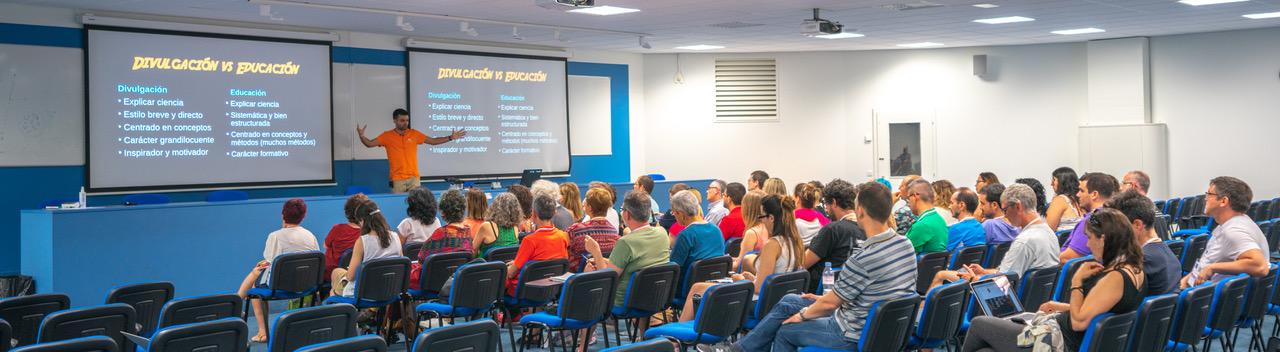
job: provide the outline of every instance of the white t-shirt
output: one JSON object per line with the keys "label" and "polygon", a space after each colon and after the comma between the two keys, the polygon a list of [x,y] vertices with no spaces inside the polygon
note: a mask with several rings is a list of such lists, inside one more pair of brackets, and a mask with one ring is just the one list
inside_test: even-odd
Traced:
{"label": "white t-shirt", "polygon": [[[1223,223],[1213,230],[1204,252],[1195,265],[1191,273],[1193,280],[1205,266],[1215,263],[1234,261],[1243,253],[1252,249],[1259,249],[1265,257],[1270,251],[1265,235],[1253,220],[1245,215],[1238,215]],[[1220,274],[1214,274],[1210,281],[1217,281],[1228,276]]]}
{"label": "white t-shirt", "polygon": [[301,226],[284,228],[271,232],[268,236],[264,249],[263,255],[265,260],[271,261],[277,256],[283,254],[304,251],[319,250],[316,238],[314,234]]}
{"label": "white t-shirt", "polygon": [[[376,235],[367,234],[363,235],[359,238],[363,246],[363,256],[362,263],[375,259],[390,257],[402,256],[402,245],[399,240],[399,236],[395,233],[391,233],[389,239],[389,246],[385,247],[381,247],[381,243]],[[353,281],[344,288],[342,295],[348,297],[354,296],[357,283]]]}
{"label": "white t-shirt", "polygon": [[397,227],[398,233],[405,236],[405,243],[418,242],[426,242],[434,231],[440,227],[440,220],[438,219],[430,225],[424,225],[421,222],[409,217],[407,217],[401,221]]}
{"label": "white t-shirt", "polygon": [[[615,209],[611,207],[608,211],[605,217],[606,221],[608,222],[616,228],[621,228],[621,218],[619,213]],[[591,219],[590,214],[586,214],[580,222],[585,222]]]}

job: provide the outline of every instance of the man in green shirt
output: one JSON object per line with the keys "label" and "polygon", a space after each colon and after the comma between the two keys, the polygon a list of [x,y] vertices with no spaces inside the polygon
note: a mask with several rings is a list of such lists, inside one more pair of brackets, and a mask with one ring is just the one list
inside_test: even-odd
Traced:
{"label": "man in green shirt", "polygon": [[917,254],[945,251],[948,238],[948,229],[944,219],[937,212],[934,205],[936,196],[928,180],[918,179],[908,185],[908,205],[913,213],[917,215],[917,219],[911,226],[906,235],[912,244]]}
{"label": "man in green shirt", "polygon": [[651,199],[645,192],[628,192],[624,199],[622,216],[624,222],[631,232],[618,239],[608,259],[603,257],[598,244],[588,236],[585,245],[593,259],[586,270],[611,269],[620,273],[614,301],[615,306],[623,306],[632,273],[648,267],[668,262],[670,253],[670,237],[662,228],[649,225]]}

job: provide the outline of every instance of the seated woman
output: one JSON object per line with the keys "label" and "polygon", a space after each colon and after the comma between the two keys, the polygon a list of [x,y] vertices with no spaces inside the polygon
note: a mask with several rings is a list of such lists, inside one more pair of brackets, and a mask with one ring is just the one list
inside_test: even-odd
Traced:
{"label": "seated woman", "polygon": [[605,218],[611,205],[611,197],[606,189],[595,188],[588,190],[583,208],[590,217],[588,220],[570,226],[567,231],[570,239],[569,250],[570,270],[577,272],[581,265],[582,256],[588,253],[585,240],[590,237],[598,244],[602,253],[611,253],[619,237],[617,228]]}
{"label": "seated woman", "polygon": [[1069,167],[1061,167],[1053,171],[1051,181],[1051,186],[1055,194],[1046,211],[1045,219],[1048,226],[1056,231],[1073,230],[1081,218],[1082,214],[1078,200],[1079,180],[1075,171]]}
{"label": "seated woman", "polygon": [[507,192],[494,197],[492,204],[487,207],[485,217],[487,221],[481,224],[475,232],[475,236],[471,242],[474,248],[477,258],[484,258],[485,253],[492,248],[518,245],[517,226],[524,219],[519,202],[514,194]]}
{"label": "seated woman", "polygon": [[[796,228],[794,214],[796,206],[794,199],[785,195],[768,195],[761,202],[764,214],[759,221],[769,229],[772,236],[768,238],[755,262],[757,270],[755,275],[748,273],[730,275],[733,280],[752,280],[755,286],[755,293],[759,291],[766,277],[776,273],[785,273],[802,269],[803,252],[805,248]],[[702,294],[716,283],[700,282],[693,284],[685,301],[685,306],[681,313],[680,321],[689,321],[694,319],[697,312],[693,298]]]}
{"label": "seated woman", "polygon": [[362,235],[353,247],[350,265],[347,269],[337,268],[332,273],[332,294],[347,297],[353,297],[355,293],[355,287],[353,283],[362,263],[375,259],[390,257],[402,256],[402,245],[397,234],[391,231],[387,222],[377,204],[371,200],[366,199],[357,205],[354,211],[361,227]]}
{"label": "seated woman", "polygon": [[506,292],[508,296],[515,296],[520,272],[524,265],[530,261],[557,259],[567,259],[569,242],[568,235],[554,226],[552,219],[558,206],[555,199],[546,195],[541,195],[533,199],[533,220],[537,227],[533,232],[523,238],[514,261],[508,263]]}
{"label": "seated woman", "polygon": [[[276,256],[289,253],[318,250],[316,238],[311,232],[299,225],[306,214],[306,204],[302,199],[294,198],[285,202],[282,211],[283,227],[269,234],[265,245],[263,254],[264,260],[258,262],[246,277],[238,289],[238,294],[241,298],[245,298],[248,290],[254,287],[267,287],[270,272],[264,274]],[[267,305],[262,300],[254,299],[249,303],[253,305],[255,318],[258,325],[258,334],[251,338],[251,342],[266,342],[268,329],[266,319],[269,313]]]}
{"label": "seated woman", "polygon": [[794,213],[797,223],[797,229],[801,238],[806,246],[809,245],[812,240],[823,227],[830,223],[830,219],[823,213],[815,209],[821,200],[821,194],[819,189],[810,183],[798,183],[792,196],[799,206]]}
{"label": "seated woman", "polygon": [[471,187],[464,193],[466,201],[465,210],[466,214],[465,219],[462,221],[470,230],[469,236],[474,237],[478,232],[481,224],[485,222],[489,200],[485,192],[475,187]]}
{"label": "seated woman", "polygon": [[343,208],[347,223],[334,225],[328,233],[324,241],[326,269],[323,279],[327,282],[331,279],[331,271],[345,264],[339,262],[344,252],[353,249],[354,244],[361,234],[359,221],[355,213],[356,207],[369,199],[363,194],[356,194],[347,198]]}
{"label": "seated woman", "polygon": [[434,231],[424,243],[417,259],[422,264],[427,257],[433,254],[463,251],[470,252],[474,249],[470,228],[464,223],[466,208],[466,201],[460,192],[456,190],[450,190],[441,195],[438,207],[446,224]]}
{"label": "seated woman", "polygon": [[435,232],[440,226],[437,216],[437,210],[436,199],[430,190],[420,187],[411,188],[406,197],[407,206],[407,217],[401,221],[397,227],[400,243],[425,242],[431,234]]}
{"label": "seated woman", "polygon": [[523,218],[517,226],[519,238],[532,232],[536,229],[533,219],[533,195],[530,188],[520,184],[516,184],[508,187],[508,192],[516,196],[521,208]]}
{"label": "seated woman", "polygon": [[745,272],[755,272],[754,262],[769,236],[771,226],[760,221],[765,216],[760,202],[767,194],[760,190],[753,190],[744,195],[741,206],[742,210],[742,217],[747,230],[744,231],[738,254],[733,261],[733,268],[741,268]]}
{"label": "seated woman", "polygon": [[[1088,247],[1096,254],[1100,254],[1101,262],[1088,262],[1083,264],[1072,278],[1069,302],[1046,302],[1039,307],[1041,312],[1059,312],[1056,320],[1062,334],[1064,347],[1069,351],[1079,350],[1084,333],[1095,316],[1107,312],[1121,314],[1134,311],[1143,301],[1145,289],[1142,254],[1130,224],[1126,217],[1117,210],[1104,208],[1098,211],[1087,221],[1085,229],[1088,236]],[[974,318],[961,351],[993,350],[998,352],[1007,351],[1027,351],[1031,349],[1017,347],[1016,340],[1025,325],[1009,320],[985,316]]]}

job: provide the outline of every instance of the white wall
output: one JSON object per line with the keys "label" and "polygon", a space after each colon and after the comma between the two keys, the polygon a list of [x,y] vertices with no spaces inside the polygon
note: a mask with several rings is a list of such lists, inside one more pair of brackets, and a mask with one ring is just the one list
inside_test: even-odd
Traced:
{"label": "white wall", "polygon": [[[740,182],[756,167],[787,181],[840,178],[863,181],[872,167],[872,145],[863,143],[862,138],[873,132],[872,110],[930,108],[936,111],[939,178],[949,179],[959,185],[971,186],[979,171],[992,171],[1009,180],[1019,177],[1047,178],[1054,168],[1065,165],[1074,166],[1077,152],[1076,128],[1086,111],[1086,64],[1084,43],[1068,44],[892,51],[681,55],[681,66],[687,83],[674,85],[675,55],[645,55],[645,93],[649,134],[647,138],[649,171],[663,173],[672,178],[718,177]],[[714,123],[713,61],[717,57],[769,57],[778,59],[780,123]],[[971,57],[975,54],[989,54],[989,76],[984,80],[972,75]]]}
{"label": "white wall", "polygon": [[1254,30],[1207,33],[1152,38],[1151,45],[1153,100],[1153,120],[1168,123],[1172,195],[1192,195],[1206,192],[1209,178],[1222,175],[1236,176],[1249,183],[1254,190],[1255,200],[1280,196],[1280,153],[1277,145],[1280,134],[1280,42],[1280,27]]}

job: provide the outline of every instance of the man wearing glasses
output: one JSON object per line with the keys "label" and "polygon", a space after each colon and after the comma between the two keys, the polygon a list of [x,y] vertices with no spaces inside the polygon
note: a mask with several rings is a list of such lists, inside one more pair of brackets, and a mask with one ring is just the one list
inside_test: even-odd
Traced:
{"label": "man wearing glasses", "polygon": [[1134,170],[1128,172],[1124,175],[1119,189],[1123,192],[1124,191],[1133,190],[1146,197],[1150,186],[1150,178],[1148,174],[1139,170]]}
{"label": "man wearing glasses", "polygon": [[718,226],[721,220],[727,215],[729,211],[724,205],[724,188],[726,184],[723,180],[716,179],[711,182],[706,191],[706,197],[709,204],[708,210],[705,219],[708,223]]}
{"label": "man wearing glasses", "polygon": [[1205,195],[1205,213],[1219,224],[1213,231],[1204,252],[1191,271],[1181,280],[1180,287],[1184,288],[1242,273],[1255,277],[1265,276],[1269,270],[1267,254],[1271,252],[1265,237],[1255,222],[1244,213],[1249,209],[1252,196],[1251,188],[1243,181],[1233,177],[1223,176],[1212,179]]}
{"label": "man wearing glasses", "polygon": [[963,279],[969,280],[991,273],[1013,273],[1021,276],[1031,270],[1051,267],[1058,264],[1059,247],[1057,237],[1036,211],[1036,196],[1031,188],[1023,184],[1014,184],[1005,189],[1001,196],[1001,207],[1005,214],[1005,219],[1013,225],[1022,229],[1011,244],[1010,248],[996,270],[992,271],[975,264],[966,266],[968,272],[942,271],[935,276],[933,285]]}

